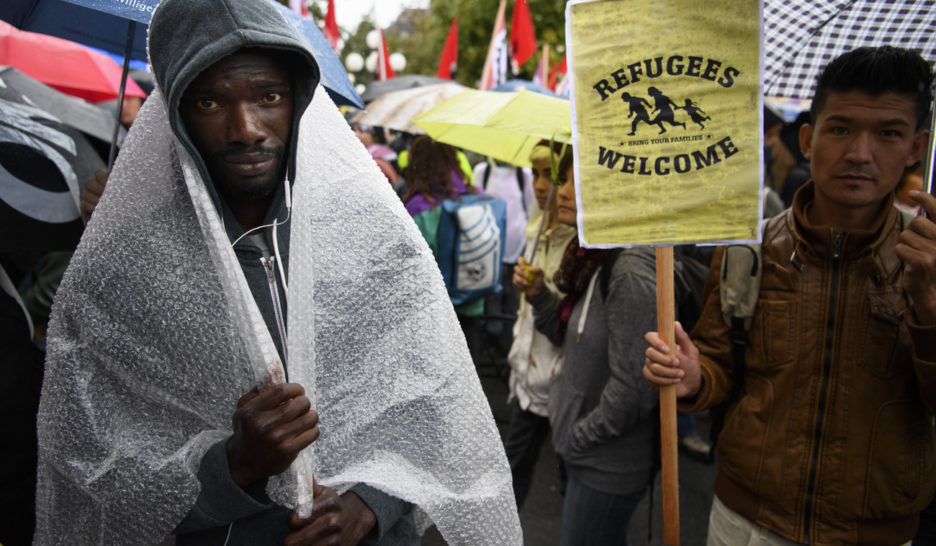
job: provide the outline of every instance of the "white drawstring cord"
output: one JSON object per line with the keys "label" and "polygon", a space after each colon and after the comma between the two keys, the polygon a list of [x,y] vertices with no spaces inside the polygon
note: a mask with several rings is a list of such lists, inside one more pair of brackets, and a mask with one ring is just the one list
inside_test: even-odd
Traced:
{"label": "white drawstring cord", "polygon": [[289,186],[288,179],[284,179],[285,205],[288,213],[282,223],[278,219],[274,219],[273,223],[258,226],[247,231],[240,236],[232,243],[232,247],[236,245],[242,238],[258,230],[269,227],[273,227],[273,232],[272,237],[274,254],[278,267],[280,279],[283,287],[284,295],[288,300],[288,288],[283,265],[278,246],[277,227],[286,223],[290,220],[291,214],[291,189]]}
{"label": "white drawstring cord", "polygon": [[[258,230],[274,226],[279,220],[274,220],[274,223],[258,226],[249,230],[245,232],[234,241],[231,245],[232,247],[236,245],[240,240],[254,232]],[[282,225],[289,221],[289,214],[291,210],[287,209],[287,217],[281,222],[278,224]]]}
{"label": "white drawstring cord", "polygon": [[284,296],[288,299],[288,289],[285,276],[285,271],[283,265],[284,263],[280,255],[278,245],[277,228],[279,224],[275,221],[273,225],[273,234],[272,238],[273,240],[274,254],[276,258],[276,263],[283,289]]}
{"label": "white drawstring cord", "polygon": [[229,525],[226,537],[223,546],[227,546],[228,543],[230,538],[234,522],[230,522]]}
{"label": "white drawstring cord", "polygon": [[[278,245],[278,239],[276,231],[277,227],[277,222],[274,222],[273,231],[273,241],[274,253],[278,266],[280,279],[283,287],[284,296],[287,300],[288,304],[288,288],[285,275],[284,263],[280,255]],[[288,221],[291,215],[291,188],[289,185],[288,177],[284,181],[284,194],[285,204],[287,211],[287,216],[285,221]]]}

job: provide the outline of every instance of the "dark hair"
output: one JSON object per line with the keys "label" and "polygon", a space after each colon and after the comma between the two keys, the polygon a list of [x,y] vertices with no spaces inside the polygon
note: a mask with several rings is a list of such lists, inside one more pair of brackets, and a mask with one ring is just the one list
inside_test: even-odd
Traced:
{"label": "dark hair", "polygon": [[843,54],[831,61],[819,76],[810,111],[813,124],[824,107],[829,92],[861,91],[872,96],[878,96],[890,92],[913,95],[917,128],[921,127],[932,102],[933,71],[927,62],[916,51],[888,46],[879,47],[861,47]]}
{"label": "dark hair", "polygon": [[561,177],[566,173],[573,163],[573,152],[572,147],[570,144],[566,149],[565,153],[560,159],[558,165],[558,176]]}
{"label": "dark hair", "polygon": [[352,128],[356,131],[369,134],[373,139],[374,143],[385,145],[386,141],[383,129],[380,127],[357,123],[352,123]]}
{"label": "dark hair", "polygon": [[784,125],[780,133],[780,140],[793,156],[797,164],[805,163],[806,159],[801,150],[799,139],[799,133],[802,125],[809,123],[810,114],[807,110],[799,113],[793,122]]}
{"label": "dark hair", "polygon": [[367,132],[372,135],[375,143],[383,145],[386,145],[387,141],[386,140],[385,133],[382,127],[373,126],[368,128]]}
{"label": "dark hair", "polygon": [[409,164],[405,171],[408,189],[402,199],[405,204],[413,195],[421,194],[431,203],[437,203],[447,198],[454,197],[456,190],[452,177],[453,172],[458,173],[460,168],[455,150],[452,146],[436,141],[424,134],[415,138],[409,152]]}
{"label": "dark hair", "polygon": [[783,123],[783,119],[780,114],[775,111],[772,107],[768,106],[765,101],[763,109],[763,128],[765,132],[774,127],[778,124]]}

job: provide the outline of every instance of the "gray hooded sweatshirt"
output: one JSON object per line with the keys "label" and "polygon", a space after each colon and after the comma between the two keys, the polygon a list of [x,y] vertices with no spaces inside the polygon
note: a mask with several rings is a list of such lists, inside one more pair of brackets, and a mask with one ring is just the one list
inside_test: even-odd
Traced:
{"label": "gray hooded sweatshirt", "polygon": [[555,450],[563,458],[569,472],[590,488],[613,494],[628,494],[645,490],[653,480],[655,467],[658,390],[643,378],[641,370],[644,360],[643,333],[656,329],[656,292],[655,259],[652,250],[645,247],[625,250],[612,264],[606,259],[602,267],[612,267],[605,287],[600,286],[601,271],[594,273],[592,290],[579,298],[572,310],[564,340],[559,340],[557,333],[559,297],[545,290],[531,300],[537,329],[562,347],[563,361],[562,371],[553,377],[550,384],[548,408]]}
{"label": "gray hooded sweatshirt", "polygon": [[[293,68],[293,117],[287,151],[287,177],[291,182],[295,178],[298,124],[318,85],[320,74],[316,61],[298,39],[277,9],[265,0],[164,0],[154,14],[149,31],[149,54],[158,84],[166,100],[171,128],[195,159],[204,178],[210,180],[208,171],[183,124],[179,111],[180,100],[190,83],[203,71],[226,56],[244,48],[261,48],[283,53]],[[241,489],[230,477],[224,439],[209,450],[202,460],[198,474],[202,489],[195,505],[176,529],[177,544],[224,544],[234,545],[281,544],[290,530],[287,523],[288,510],[271,502],[264,493],[265,481]],[[351,488],[370,507],[377,517],[375,529],[361,544],[418,544],[419,536],[416,531],[410,504],[363,484]],[[234,248],[252,294],[282,358],[284,341],[280,334],[266,270],[261,263],[262,251],[248,238],[242,238]],[[232,243],[244,233],[231,210],[210,184],[208,188]],[[287,218],[283,188],[279,185],[263,224]],[[279,252],[284,272],[288,274],[289,230],[287,225],[277,231]],[[266,229],[262,234],[267,247],[273,249],[272,230]],[[278,302],[285,309],[285,298]]]}

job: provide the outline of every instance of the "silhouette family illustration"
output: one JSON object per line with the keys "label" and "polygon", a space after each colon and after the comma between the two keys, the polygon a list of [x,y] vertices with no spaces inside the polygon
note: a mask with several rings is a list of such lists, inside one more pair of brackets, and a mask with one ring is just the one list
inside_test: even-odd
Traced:
{"label": "silhouette family illustration", "polygon": [[675,110],[682,109],[689,115],[690,120],[705,129],[703,122],[711,119],[698,105],[690,99],[685,99],[684,106],[680,106],[661,91],[655,87],[648,87],[648,93],[654,102],[652,112],[658,112],[652,120],[647,108],[652,104],[642,97],[635,97],[626,92],[622,93],[621,98],[629,107],[628,118],[634,117],[629,136],[635,135],[638,124],[643,122],[649,125],[657,125],[660,129],[659,134],[666,133],[664,122],[671,126],[679,126],[686,130],[686,123],[675,120]]}

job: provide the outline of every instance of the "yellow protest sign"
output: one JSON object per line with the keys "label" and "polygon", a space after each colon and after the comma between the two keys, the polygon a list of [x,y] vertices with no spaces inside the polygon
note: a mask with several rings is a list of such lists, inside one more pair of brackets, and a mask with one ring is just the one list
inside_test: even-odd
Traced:
{"label": "yellow protest sign", "polygon": [[571,2],[567,8],[567,37],[570,72],[573,78],[573,117],[579,229],[586,246],[602,246],[704,242],[747,241],[757,239],[760,218],[761,158],[760,38],[761,4],[755,0],[700,2],[692,0],[596,0]]}

